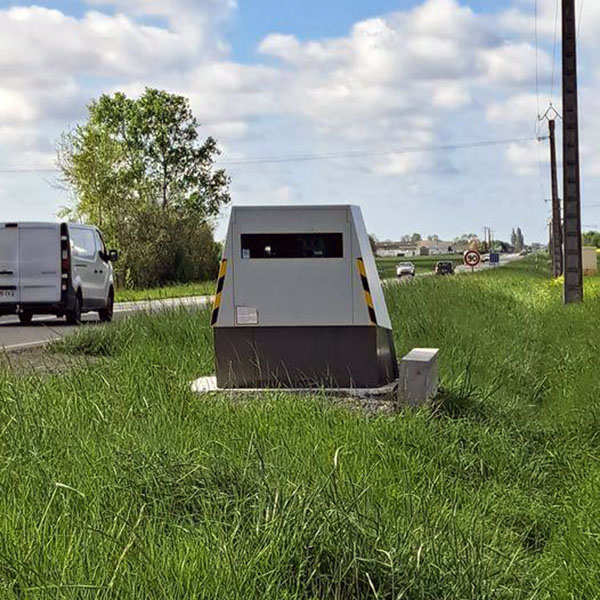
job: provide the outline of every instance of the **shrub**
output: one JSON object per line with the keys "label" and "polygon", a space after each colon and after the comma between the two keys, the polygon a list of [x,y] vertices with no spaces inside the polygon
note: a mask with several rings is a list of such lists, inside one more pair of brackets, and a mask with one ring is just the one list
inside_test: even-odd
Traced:
{"label": "shrub", "polygon": [[143,211],[132,225],[127,245],[118,268],[118,279],[122,287],[135,288],[144,288],[157,287],[171,284],[216,279],[220,255],[220,246],[215,242],[211,226],[192,217],[179,215],[176,210],[167,210],[151,205]]}

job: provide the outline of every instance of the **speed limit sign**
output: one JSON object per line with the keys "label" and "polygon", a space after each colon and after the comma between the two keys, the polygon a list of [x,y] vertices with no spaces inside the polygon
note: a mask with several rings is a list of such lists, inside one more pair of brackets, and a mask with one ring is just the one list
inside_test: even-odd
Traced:
{"label": "speed limit sign", "polygon": [[465,253],[464,258],[465,265],[469,267],[474,268],[481,263],[481,257],[480,253],[476,250],[470,250]]}

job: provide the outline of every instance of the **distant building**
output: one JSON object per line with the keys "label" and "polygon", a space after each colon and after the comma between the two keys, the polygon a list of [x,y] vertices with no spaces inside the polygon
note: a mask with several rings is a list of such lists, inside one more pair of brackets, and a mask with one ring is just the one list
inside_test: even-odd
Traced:
{"label": "distant building", "polygon": [[376,256],[381,257],[413,257],[419,255],[418,243],[408,242],[399,242],[386,241],[382,242],[377,242],[376,247]]}
{"label": "distant building", "polygon": [[464,244],[438,240],[423,240],[416,242],[395,242],[391,241],[377,242],[376,247],[376,255],[379,257],[400,257],[400,258],[432,255],[433,256],[460,253],[468,249],[468,244]]}
{"label": "distant building", "polygon": [[420,255],[439,255],[452,254],[458,251],[455,249],[456,243],[440,240],[424,240],[419,243],[419,251]]}

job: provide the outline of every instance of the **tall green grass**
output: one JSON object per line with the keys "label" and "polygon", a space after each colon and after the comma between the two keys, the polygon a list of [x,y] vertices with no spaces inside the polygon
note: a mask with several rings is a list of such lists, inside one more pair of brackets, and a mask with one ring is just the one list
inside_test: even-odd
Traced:
{"label": "tall green grass", "polygon": [[208,295],[214,294],[217,282],[211,281],[206,282],[199,282],[173,285],[164,287],[138,290],[133,290],[121,289],[117,290],[115,300],[118,302],[125,302],[151,300],[157,300],[173,298]]}
{"label": "tall green grass", "polygon": [[440,346],[444,392],[432,408],[377,417],[333,405],[320,396],[291,398],[276,392],[240,401],[191,394],[188,381],[213,371],[209,313],[178,311],[159,316],[142,316],[99,329],[85,328],[54,350],[92,357],[88,368],[45,378],[0,374],[0,596],[8,598],[100,598],[313,599],[594,598],[600,596],[600,470],[598,464],[600,279],[589,281],[585,305],[562,308],[560,288],[549,280],[546,262],[533,259],[491,272],[452,278],[426,278],[387,290],[399,355],[415,346]]}

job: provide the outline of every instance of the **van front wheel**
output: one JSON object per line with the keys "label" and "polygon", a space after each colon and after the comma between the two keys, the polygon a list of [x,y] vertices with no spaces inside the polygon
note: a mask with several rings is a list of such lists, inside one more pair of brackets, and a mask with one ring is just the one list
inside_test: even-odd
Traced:
{"label": "van front wheel", "polygon": [[73,310],[66,312],[66,318],[67,324],[72,325],[80,325],[81,323],[82,305],[81,296],[77,293],[74,303]]}
{"label": "van front wheel", "polygon": [[31,312],[20,312],[18,316],[19,320],[22,325],[30,325],[32,321],[33,315]]}
{"label": "van front wheel", "polygon": [[114,310],[114,294],[111,288],[108,296],[107,303],[104,309],[102,309],[98,312],[100,321],[106,323],[112,321]]}

